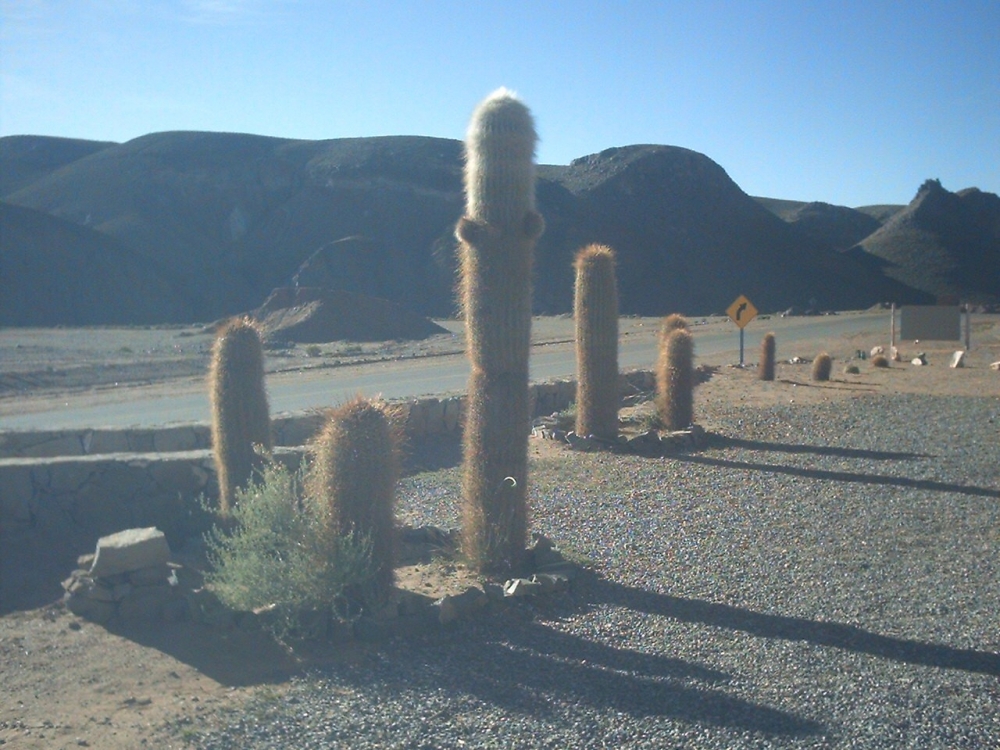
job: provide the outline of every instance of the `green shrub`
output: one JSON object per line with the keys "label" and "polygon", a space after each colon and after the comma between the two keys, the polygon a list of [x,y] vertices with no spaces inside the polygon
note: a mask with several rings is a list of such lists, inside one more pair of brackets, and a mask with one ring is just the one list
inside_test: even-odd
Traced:
{"label": "green shrub", "polygon": [[312,344],[307,346],[305,351],[307,356],[313,358],[318,357],[322,355],[322,350],[320,346],[316,344]]}
{"label": "green shrub", "polygon": [[214,528],[206,537],[208,557],[213,569],[206,575],[206,582],[223,604],[237,611],[269,610],[269,625],[278,636],[299,631],[301,615],[317,611],[332,614],[348,589],[367,586],[374,576],[370,542],[364,537],[344,536],[330,543],[322,510],[304,499],[303,489],[306,469],[293,473],[278,464],[268,464],[246,487],[237,491],[237,502],[229,517],[228,530]]}
{"label": "green shrub", "polygon": [[832,369],[832,358],[827,352],[822,352],[814,359],[812,367],[812,380],[819,382],[824,382],[829,380]]}

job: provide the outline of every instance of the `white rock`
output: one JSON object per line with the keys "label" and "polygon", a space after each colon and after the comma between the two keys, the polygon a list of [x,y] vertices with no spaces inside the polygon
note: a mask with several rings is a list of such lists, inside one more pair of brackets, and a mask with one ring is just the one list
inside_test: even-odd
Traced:
{"label": "white rock", "polygon": [[952,356],[949,367],[953,368],[963,368],[965,365],[965,351],[961,350],[955,352]]}
{"label": "white rock", "polygon": [[170,550],[163,532],[153,527],[126,530],[98,539],[95,558],[90,573],[93,578],[107,577],[155,566],[165,566],[170,556]]}

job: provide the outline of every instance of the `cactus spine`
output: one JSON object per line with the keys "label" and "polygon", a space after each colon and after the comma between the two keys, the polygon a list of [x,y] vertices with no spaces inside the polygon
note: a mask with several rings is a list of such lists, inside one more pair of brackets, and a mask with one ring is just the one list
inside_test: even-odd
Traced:
{"label": "cactus spine", "polygon": [[762,340],[760,362],[758,374],[759,379],[763,381],[773,381],[775,378],[775,367],[776,345],[775,334],[769,331]]}
{"label": "cactus spine", "polygon": [[680,314],[676,313],[672,313],[664,318],[661,324],[660,332],[662,337],[668,335],[671,331],[679,329],[689,330],[689,324],[686,318]]}
{"label": "cactus spine", "polygon": [[214,343],[210,372],[210,396],[212,415],[212,441],[220,493],[220,515],[227,517],[235,501],[236,492],[249,482],[258,459],[254,445],[268,452],[272,449],[269,410],[264,380],[263,350],[259,331],[252,321],[244,318],[232,320],[221,330]]}
{"label": "cactus spine", "polygon": [[678,430],[686,428],[693,423],[694,353],[694,340],[690,332],[685,328],[676,328],[669,331],[665,330],[661,331],[659,357],[656,371],[657,393],[657,406],[660,421],[667,430]]}
{"label": "cactus spine", "polygon": [[610,440],[616,439],[618,432],[619,378],[618,365],[618,301],[615,271],[615,255],[611,248],[599,245],[591,245],[578,252],[575,261],[576,277],[574,303],[577,366],[578,372],[576,434],[591,435]]}
{"label": "cactus spine", "polygon": [[462,306],[466,323],[467,349],[471,367],[468,404],[463,436],[464,469],[463,546],[470,563],[482,571],[498,571],[518,565],[524,556],[527,537],[527,443],[530,426],[528,375],[531,315],[531,273],[534,246],[545,225],[535,208],[534,169],[535,130],[531,116],[524,104],[503,88],[487,97],[474,112],[466,137],[466,212],[455,230],[460,244]]}
{"label": "cactus spine", "polygon": [[832,360],[830,355],[826,352],[822,352],[814,359],[812,367],[812,380],[819,382],[824,382],[829,380],[832,369]]}
{"label": "cactus spine", "polygon": [[332,544],[338,537],[353,534],[369,539],[371,549],[376,599],[384,601],[393,587],[396,553],[394,508],[397,482],[400,470],[400,431],[384,405],[359,397],[331,412],[314,445],[315,455],[311,479],[310,495],[320,505]]}

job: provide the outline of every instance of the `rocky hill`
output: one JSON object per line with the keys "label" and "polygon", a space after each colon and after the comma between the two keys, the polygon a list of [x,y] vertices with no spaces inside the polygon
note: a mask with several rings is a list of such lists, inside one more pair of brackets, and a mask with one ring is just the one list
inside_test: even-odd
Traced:
{"label": "rocky hill", "polygon": [[954,193],[947,190],[936,180],[927,180],[909,205],[894,215],[876,231],[859,243],[860,249],[884,261],[886,274],[911,287],[936,296],[980,303],[1000,303],[1000,196],[971,188]]}
{"label": "rocky hill", "polygon": [[[451,140],[408,136],[307,141],[221,133],[155,133],[121,144],[23,137],[0,139],[0,175],[15,175],[4,182],[1,200],[48,215],[111,243],[104,259],[123,253],[156,279],[169,301],[152,294],[141,321],[203,321],[257,308],[273,288],[289,285],[297,274],[309,284],[388,299],[423,316],[454,315],[455,251],[453,228],[462,211],[462,143]],[[762,311],[794,307],[830,309],[864,307],[879,301],[928,302],[932,292],[907,286],[902,275],[884,273],[891,260],[855,248],[867,227],[880,231],[878,217],[839,207],[783,201],[792,212],[787,222],[744,193],[711,158],[683,148],[644,145],[612,149],[559,166],[538,167],[538,204],[548,226],[536,249],[535,312],[558,313],[571,310],[573,253],[587,242],[605,242],[618,250],[622,312],[654,315],[677,311],[696,315],[722,311],[738,294],[747,294]],[[103,266],[96,259],[65,275],[52,266],[72,310],[59,322],[78,323],[95,317],[83,312]],[[1,262],[11,269],[10,285],[18,285],[21,273],[5,259],[27,255],[26,244],[50,241],[6,232]],[[0,322],[42,320],[38,306],[25,299]],[[61,252],[73,252],[65,234]]]}
{"label": "rocky hill", "polygon": [[187,310],[184,295],[167,282],[168,274],[153,262],[139,257],[112,237],[35,210],[0,202],[0,325],[31,326],[118,324],[148,324],[181,318]]}

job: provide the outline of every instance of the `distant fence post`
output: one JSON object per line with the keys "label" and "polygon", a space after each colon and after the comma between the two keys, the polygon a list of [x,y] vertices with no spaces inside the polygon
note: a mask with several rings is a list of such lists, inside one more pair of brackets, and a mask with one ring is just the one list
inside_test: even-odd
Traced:
{"label": "distant fence post", "polygon": [[890,330],[890,354],[895,348],[896,341],[895,334],[895,313],[896,307],[894,301],[891,305]]}

